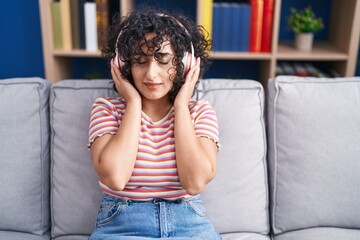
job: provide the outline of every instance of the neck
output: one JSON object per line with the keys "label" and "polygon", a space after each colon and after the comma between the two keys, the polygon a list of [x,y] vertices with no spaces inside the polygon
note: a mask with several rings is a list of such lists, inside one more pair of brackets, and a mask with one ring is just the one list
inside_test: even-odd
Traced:
{"label": "neck", "polygon": [[158,121],[162,119],[167,115],[173,104],[170,102],[168,98],[164,99],[154,100],[148,100],[143,98],[142,101],[142,111],[149,117],[150,117],[153,122],[154,122]]}

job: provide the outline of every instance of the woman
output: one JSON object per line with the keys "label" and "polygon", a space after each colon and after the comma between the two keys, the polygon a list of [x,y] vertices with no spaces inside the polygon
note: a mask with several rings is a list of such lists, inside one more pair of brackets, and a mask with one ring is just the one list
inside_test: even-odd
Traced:
{"label": "woman", "polygon": [[201,203],[200,194],[211,180],[215,177],[218,146],[218,130],[215,112],[206,100],[191,100],[198,79],[210,62],[205,51],[209,46],[209,42],[205,39],[202,29],[197,27],[192,21],[180,15],[175,17],[170,15],[149,10],[143,10],[132,13],[120,23],[115,23],[110,32],[109,42],[103,51],[110,59],[111,71],[115,89],[119,94],[119,98],[98,98],[94,103],[90,122],[89,143],[94,167],[99,176],[100,186],[104,193],[96,222],[96,227],[89,239],[136,239],[159,238],[194,239],[221,239],[205,216],[205,210]]}

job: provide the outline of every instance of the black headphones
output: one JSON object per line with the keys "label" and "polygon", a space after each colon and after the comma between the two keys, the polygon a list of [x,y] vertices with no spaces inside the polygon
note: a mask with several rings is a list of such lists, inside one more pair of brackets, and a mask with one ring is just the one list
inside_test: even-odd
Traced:
{"label": "black headphones", "polygon": [[[191,46],[191,52],[184,52],[184,55],[182,59],[182,63],[184,64],[184,77],[185,77],[191,68],[196,64],[196,60],[194,54],[194,48],[192,42],[190,42]],[[118,48],[118,44],[120,37],[122,34],[122,30],[121,30],[118,35],[115,46],[115,53],[114,62],[116,66],[120,69],[124,66],[124,62],[121,60]],[[179,26],[181,26],[189,37],[190,37],[190,35],[187,29],[178,20],[173,17],[169,15],[158,13],[155,14],[162,17],[168,17],[173,19],[177,22]]]}

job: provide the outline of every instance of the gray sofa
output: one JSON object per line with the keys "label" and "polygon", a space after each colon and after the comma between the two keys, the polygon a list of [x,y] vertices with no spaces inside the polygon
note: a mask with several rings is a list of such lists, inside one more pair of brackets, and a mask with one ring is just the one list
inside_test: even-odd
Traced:
{"label": "gray sofa", "polygon": [[[360,240],[360,78],[317,79],[292,77],[278,77],[269,82],[266,97],[262,86],[257,81],[216,79],[202,80],[196,97],[208,99],[217,112],[221,136],[221,148],[218,158],[218,175],[203,194],[203,201],[207,209],[207,215],[225,240]],[[13,240],[85,240],[92,231],[101,195],[86,144],[89,118],[92,104],[98,96],[116,96],[110,80],[66,80],[53,84],[41,78],[0,79],[0,239]]]}

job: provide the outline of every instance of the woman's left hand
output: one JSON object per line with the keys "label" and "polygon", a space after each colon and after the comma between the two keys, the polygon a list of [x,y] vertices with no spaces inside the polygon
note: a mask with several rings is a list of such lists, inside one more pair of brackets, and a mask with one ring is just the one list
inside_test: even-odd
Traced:
{"label": "woman's left hand", "polygon": [[178,93],[175,99],[174,103],[174,107],[179,106],[184,106],[188,107],[189,102],[193,94],[194,89],[197,81],[199,80],[200,66],[200,62],[201,60],[199,56],[197,59],[196,57],[196,65],[191,68],[186,76],[185,81],[185,82]]}

